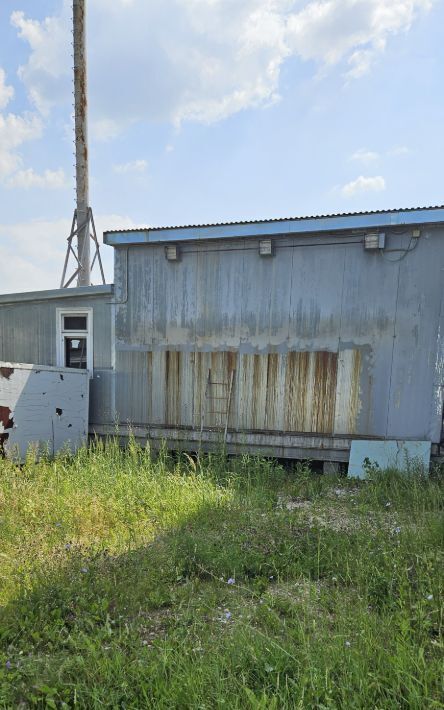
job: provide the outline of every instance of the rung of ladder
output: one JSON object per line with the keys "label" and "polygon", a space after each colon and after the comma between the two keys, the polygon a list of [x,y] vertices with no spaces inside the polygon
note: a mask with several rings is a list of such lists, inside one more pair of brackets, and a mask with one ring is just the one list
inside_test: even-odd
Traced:
{"label": "rung of ladder", "polygon": [[[229,376],[229,382],[213,381],[211,379],[211,369],[209,369],[204,398],[201,408],[201,442],[204,424],[205,414],[221,417],[225,417],[224,436],[224,442],[226,441],[230,409],[235,370],[231,370]],[[206,410],[206,404],[208,400],[212,400],[213,402],[224,401],[226,402],[226,409],[216,410]],[[223,386],[226,390],[226,394],[223,396],[213,396],[211,392],[211,386]]]}

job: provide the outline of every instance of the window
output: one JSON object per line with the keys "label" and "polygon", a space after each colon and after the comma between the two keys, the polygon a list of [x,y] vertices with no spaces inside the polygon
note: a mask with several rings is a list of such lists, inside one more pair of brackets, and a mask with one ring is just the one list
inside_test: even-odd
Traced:
{"label": "window", "polygon": [[92,309],[75,309],[71,310],[63,309],[57,309],[57,366],[72,368],[89,370],[92,377],[93,367],[93,345],[92,332],[93,318]]}

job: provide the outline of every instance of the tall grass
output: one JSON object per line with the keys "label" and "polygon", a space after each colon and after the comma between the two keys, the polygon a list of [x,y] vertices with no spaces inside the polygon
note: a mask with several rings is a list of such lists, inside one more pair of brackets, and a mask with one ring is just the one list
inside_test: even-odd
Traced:
{"label": "tall grass", "polygon": [[171,456],[165,448],[157,455],[131,441],[124,451],[115,440],[99,442],[75,455],[37,462],[30,457],[23,467],[0,461],[0,707],[167,708],[443,708],[443,602],[444,482],[439,473],[426,479],[417,472],[373,472],[371,481],[361,482],[319,476],[300,463],[291,473],[275,462],[246,456],[228,459],[222,454],[193,458],[185,454]]}

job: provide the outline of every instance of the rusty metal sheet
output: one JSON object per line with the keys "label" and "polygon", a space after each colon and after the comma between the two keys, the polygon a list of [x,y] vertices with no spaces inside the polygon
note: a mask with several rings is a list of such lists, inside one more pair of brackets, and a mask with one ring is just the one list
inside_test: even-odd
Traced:
{"label": "rusty metal sheet", "polygon": [[360,382],[361,384],[362,354],[361,350],[357,349],[355,350],[343,350],[339,353],[338,360],[338,365],[335,410],[334,415],[334,433],[338,435],[341,434],[354,434],[357,428],[358,419],[362,405]]}
{"label": "rusty metal sheet", "polygon": [[69,449],[74,452],[78,447],[85,443],[88,432],[89,379],[87,371],[74,369],[18,364],[6,364],[0,363],[0,367],[10,372],[10,376],[0,378],[0,445],[2,454],[23,459],[31,446],[54,454],[63,449]]}
{"label": "rusty metal sheet", "polygon": [[[337,381],[338,357],[336,353],[322,352],[294,352],[283,354],[239,354],[231,351],[219,352],[203,352],[163,351],[150,353],[130,351],[118,353],[116,406],[120,420],[138,424],[200,427],[203,419],[203,426],[209,428],[224,428],[227,418],[229,429],[252,431],[257,430],[330,433],[334,430]],[[346,360],[352,371],[347,376],[353,383],[357,378],[359,354]],[[344,390],[341,401],[349,408],[350,421],[357,409],[352,400],[348,401]],[[232,394],[229,403],[230,372],[234,372]],[[355,389],[346,390],[351,398],[356,396]],[[343,360],[342,370],[348,365]],[[347,377],[343,374],[341,384]]]}

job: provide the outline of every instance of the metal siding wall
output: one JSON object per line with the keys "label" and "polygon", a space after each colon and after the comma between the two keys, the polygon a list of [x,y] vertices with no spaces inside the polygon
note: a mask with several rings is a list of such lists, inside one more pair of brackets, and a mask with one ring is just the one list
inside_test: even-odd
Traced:
{"label": "metal siding wall", "polygon": [[[148,406],[130,403],[127,387],[117,384],[122,400],[118,409],[143,419],[139,422],[199,427],[209,368],[228,377],[227,356],[234,357],[236,373],[229,427],[285,431],[318,431],[349,435],[423,437],[426,429],[437,439],[444,347],[437,373],[438,329],[441,317],[440,275],[444,256],[443,229],[425,230],[417,249],[399,262],[400,253],[367,253],[360,243],[337,244],[339,237],[305,237],[305,246],[300,246],[302,238],[286,236],[279,239],[274,257],[259,258],[256,240],[181,244],[181,260],[174,264],[166,261],[163,244],[116,249],[117,296],[124,302],[117,307],[116,334],[118,357],[117,378],[132,376],[135,390],[149,386]],[[388,233],[388,248],[406,248],[406,236]],[[128,288],[126,293],[126,252],[128,256]],[[122,364],[126,356],[135,362]],[[411,387],[413,371],[417,384]],[[347,240],[359,239],[348,234]]]}
{"label": "metal siding wall", "polygon": [[64,308],[93,307],[94,337],[94,377],[90,383],[90,419],[96,423],[108,423],[114,421],[114,414],[112,403],[113,374],[112,369],[111,316],[111,302],[114,298],[111,294],[91,297],[87,296],[46,300],[35,302],[20,302],[7,305],[0,304],[0,359],[7,361],[56,366],[56,308]]}
{"label": "metal siding wall", "polygon": [[15,362],[20,362],[50,365],[55,365],[56,355],[56,308],[64,308],[89,307],[93,308],[94,328],[94,366],[98,368],[111,368],[111,315],[110,296],[98,298],[64,298],[59,300],[53,299],[36,303],[30,302],[7,305],[0,305],[0,332],[1,352],[3,360],[11,360]]}
{"label": "metal siding wall", "polygon": [[[439,236],[435,234],[422,238],[413,254],[400,261],[399,268],[398,301],[396,323],[396,337],[394,341],[388,422],[388,430],[393,438],[409,437],[413,436],[426,439],[432,437],[435,424],[431,413],[434,394],[434,381],[433,374],[435,370],[440,323],[444,268],[443,252],[438,242]],[[410,239],[405,237],[407,246]]]}
{"label": "metal siding wall", "polygon": [[116,404],[118,416],[121,422],[134,424],[149,422],[151,409],[149,400],[151,395],[151,384],[148,374],[148,352],[129,352],[117,352],[116,357],[116,370],[119,374],[116,383]]}
{"label": "metal siding wall", "polygon": [[0,368],[0,411],[4,414],[0,421],[0,447],[9,456],[14,457],[18,454],[23,461],[30,446],[49,450],[53,454],[67,447],[73,452],[84,443],[87,435],[88,423],[89,380],[86,372],[61,368],[50,369],[17,364],[10,368]]}
{"label": "metal siding wall", "polygon": [[[387,419],[394,334],[394,323],[396,311],[397,293],[398,263],[388,263],[383,256],[377,253],[366,253],[361,246],[347,247],[344,269],[343,293],[341,309],[340,350],[360,348],[362,353],[359,402],[359,417],[355,433],[359,435],[377,436],[387,436]],[[347,433],[340,430],[336,433]]]}
{"label": "metal siding wall", "polygon": [[[341,313],[344,266],[346,252],[345,247],[332,245],[318,248],[294,248],[287,251],[287,258],[292,260],[291,302],[289,311],[290,321],[290,337],[289,348],[323,351],[328,349],[337,353],[341,327]],[[349,250],[360,248],[352,245]]]}

